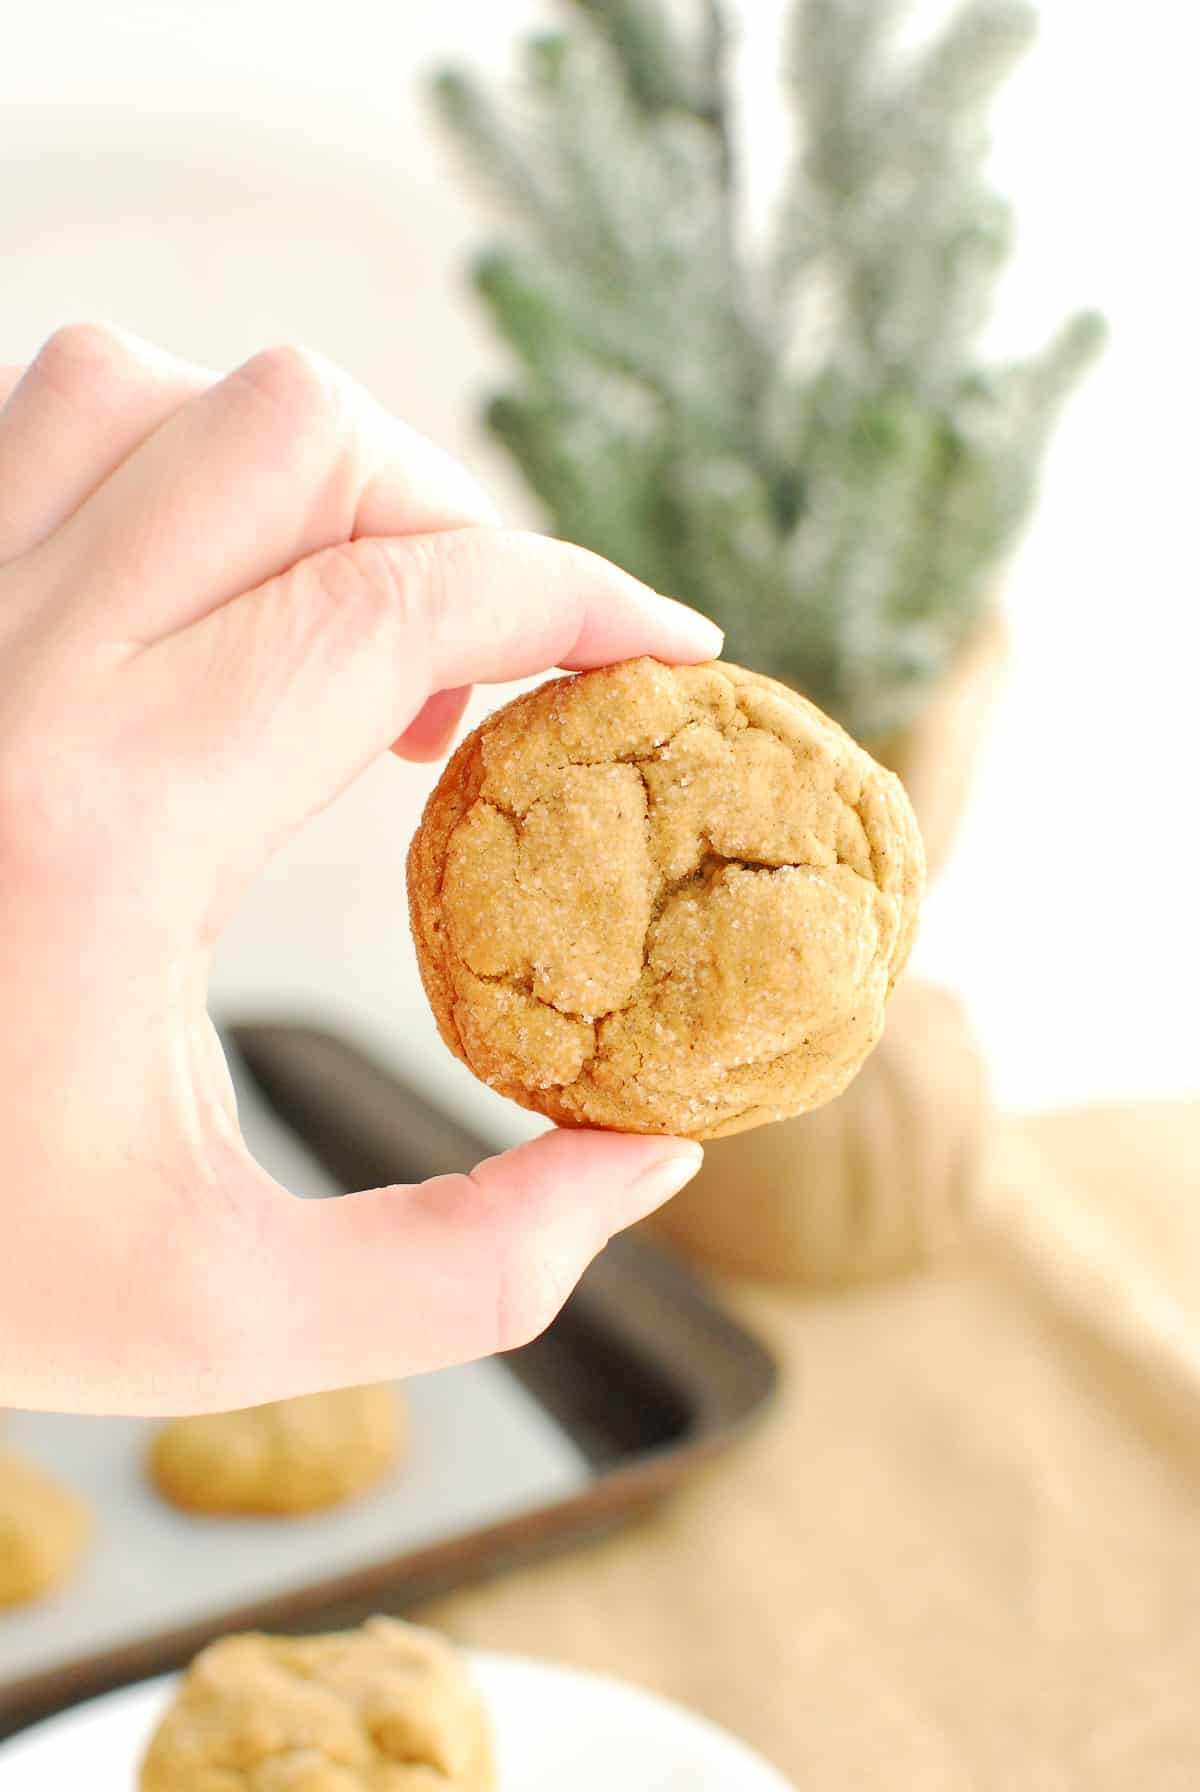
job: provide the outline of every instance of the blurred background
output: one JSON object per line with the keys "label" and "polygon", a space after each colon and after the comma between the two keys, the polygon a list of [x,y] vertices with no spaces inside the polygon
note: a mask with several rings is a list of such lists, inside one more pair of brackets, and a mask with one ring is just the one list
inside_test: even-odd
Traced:
{"label": "blurred background", "polygon": [[[432,1616],[458,1638],[629,1675],[738,1729],[811,1788],[1194,1787],[1200,1313],[1198,809],[1195,173],[1200,161],[1195,9],[1167,0],[1126,7],[1043,0],[1032,50],[1015,0],[916,0],[904,16],[909,50],[956,19],[920,108],[877,53],[888,0],[727,0],[729,115],[712,105],[711,62],[646,44],[652,0],[342,0],[326,7],[281,0],[46,0],[6,19],[0,77],[0,362],[28,359],[57,326],[86,317],[121,326],[219,372],[280,341],[316,348],[479,474],[513,523],[573,534],[719,616],[735,656],[809,690],[905,776],[925,832],[933,875],[920,943],[879,1047],[845,1096],[816,1113],[711,1144],[698,1180],[658,1217],[659,1237],[726,1275],[712,1299],[639,1239],[609,1250],[553,1327],[526,1351],[387,1390],[343,1390],[351,1417],[322,1419],[330,1510],[272,1523],[257,1485],[180,1513],[138,1422],[10,1413],[0,1476],[0,1602],[30,1602],[0,1625],[0,1733],[33,1671],[93,1653],[105,1684],[139,1670],[107,1652],[171,1619],[221,1627],[231,1607],[374,1563],[371,1599],[421,1593],[395,1553],[457,1540],[456,1572],[475,1572],[486,1526],[574,1505],[630,1463],[653,1482],[757,1416],[780,1373],[772,1422],[656,1526],[438,1605]],[[441,1044],[419,984],[408,930],[404,856],[435,771],[386,759],[286,848],[259,879],[218,950],[212,1004],[220,1022],[309,1020],[350,1038],[452,1114],[437,1114],[325,1036],[249,1028],[231,1054],[247,1143],[295,1191],[316,1196],[454,1167],[543,1126],[475,1081]],[[527,52],[523,130],[506,92],[522,40],[566,19],[591,50]],[[370,1485],[346,1486],[339,1422],[379,1429]],[[303,1400],[267,1411],[262,1435],[302,1458],[313,1437]],[[220,1418],[152,1445],[238,1465]],[[761,271],[774,245],[790,250],[789,297],[771,321]],[[808,121],[806,207],[789,208],[798,112]],[[810,25],[789,94],[783,40],[789,14]],[[712,0],[664,0],[668,16],[704,30]],[[992,189],[1011,201],[1016,238],[1006,258]],[[477,692],[469,726],[512,694]]]}
{"label": "blurred background", "polygon": [[[1037,45],[1000,92],[990,173],[1015,204],[1019,238],[985,342],[1001,355],[1037,346],[1078,305],[1096,305],[1109,320],[1109,345],[1068,402],[1046,458],[1041,504],[1003,583],[1012,658],[955,849],[930,898],[918,968],[966,996],[1003,1105],[1034,1107],[1181,1093],[1200,1087],[1200,952],[1196,952],[1195,699],[1198,582],[1194,521],[1197,287],[1190,239],[1200,135],[1193,98],[1191,9],[1158,0],[1127,10],[1048,0]],[[0,355],[22,360],[61,322],[105,318],[219,370],[277,340],[303,341],[343,364],[404,418],[459,456],[490,486],[513,521],[538,524],[544,513],[479,422],[481,402],[511,365],[466,283],[470,256],[497,234],[495,216],[433,118],[427,77],[448,60],[492,76],[509,67],[515,38],[548,16],[533,0],[344,0],[336,7],[300,7],[277,0],[115,0],[104,8],[53,0],[10,21],[0,84]],[[483,1090],[438,1044],[414,969],[405,913],[403,856],[432,772],[388,762],[375,768],[268,869],[220,949],[213,1000],[222,1010],[306,1013],[348,1025],[418,1082],[503,1139],[538,1125]],[[737,59],[738,122],[751,224],[767,214],[783,169],[788,123],[778,78],[781,5],[745,0]],[[477,696],[474,720],[508,693]]]}

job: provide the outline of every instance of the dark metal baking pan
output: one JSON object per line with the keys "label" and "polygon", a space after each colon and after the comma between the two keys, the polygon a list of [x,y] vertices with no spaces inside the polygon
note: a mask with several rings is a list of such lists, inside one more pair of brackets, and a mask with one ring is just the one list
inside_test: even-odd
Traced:
{"label": "dark metal baking pan", "polygon": [[[104,1652],[71,1659],[0,1685],[0,1736],[110,1687],[178,1667],[214,1636],[245,1628],[296,1631],[356,1622],[375,1610],[403,1611],[464,1583],[493,1575],[530,1558],[563,1550],[628,1521],[669,1494],[703,1462],[726,1448],[764,1411],[776,1383],[776,1366],[762,1345],[728,1314],[700,1281],[640,1238],[615,1239],[589,1269],[558,1318],[539,1339],[499,1360],[579,1450],[590,1471],[570,1494],[401,1553],[386,1552],[353,1572],[326,1573],[314,1558],[310,1578],[279,1596],[214,1612],[200,1622],[171,1625]],[[303,1024],[257,1023],[232,1027],[231,1044],[275,1116],[321,1165],[337,1189],[375,1187],[471,1167],[494,1149],[350,1042],[329,1031]]]}

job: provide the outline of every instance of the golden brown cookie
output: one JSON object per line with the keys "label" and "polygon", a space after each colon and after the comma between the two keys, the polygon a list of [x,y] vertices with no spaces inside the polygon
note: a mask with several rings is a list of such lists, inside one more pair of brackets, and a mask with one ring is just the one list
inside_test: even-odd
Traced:
{"label": "golden brown cookie", "polygon": [[75,1568],[91,1529],[90,1511],[82,1499],[35,1463],[8,1450],[0,1455],[0,1607],[19,1604],[41,1597],[60,1586]]}
{"label": "golden brown cookie", "polygon": [[208,1513],[299,1514],[334,1505],[363,1492],[382,1477],[398,1458],[401,1440],[401,1417],[397,1394],[390,1386],[374,1385],[320,1393],[233,1412],[172,1420],[155,1434],[149,1453],[148,1472],[162,1495],[185,1510]]}
{"label": "golden brown cookie", "polygon": [[461,744],[429,800],[409,855],[410,914],[422,977],[443,1038],[480,1078],[518,1102],[563,1124],[714,1137],[816,1107],[845,1088],[881,1034],[886,998],[911,949],[925,871],[920,837],[904,788],[819,710],[785,686],[727,663],[675,668],[642,659],[548,683],[499,710]]}
{"label": "golden brown cookie", "polygon": [[461,1656],[437,1634],[392,1619],[374,1618],[358,1631],[293,1640],[246,1634],[219,1641],[198,1655],[151,1740],[141,1768],[140,1792],[493,1792],[495,1781],[488,1717]]}

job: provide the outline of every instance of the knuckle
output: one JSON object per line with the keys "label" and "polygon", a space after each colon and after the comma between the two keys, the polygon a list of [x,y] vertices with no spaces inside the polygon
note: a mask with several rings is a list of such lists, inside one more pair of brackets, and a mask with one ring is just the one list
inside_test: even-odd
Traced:
{"label": "knuckle", "polygon": [[381,541],[365,539],[324,548],[308,562],[318,602],[339,621],[350,625],[355,632],[374,636],[393,634],[420,640],[432,632],[440,599],[436,557],[425,542],[408,542],[399,550]]}
{"label": "knuckle", "polygon": [[128,365],[130,353],[127,343],[119,332],[101,323],[82,321],[62,326],[51,334],[38,353],[35,363],[38,373],[58,388],[70,392],[87,388],[116,377]]}
{"label": "knuckle", "polygon": [[582,1267],[560,1249],[562,1241],[548,1238],[542,1230],[514,1214],[513,1190],[492,1170],[496,1160],[487,1160],[469,1173],[444,1176],[422,1186],[441,1226],[454,1236],[474,1299],[463,1310],[460,1344],[473,1356],[488,1356],[521,1348],[539,1336],[558,1314]]}
{"label": "knuckle", "polygon": [[363,603],[367,601],[371,582],[368,555],[363,552],[363,543],[338,543],[321,550],[304,562],[304,573],[313,599],[321,610],[331,612],[335,618],[354,612],[358,614]]}
{"label": "knuckle", "polygon": [[438,637],[442,631],[442,621],[447,605],[447,592],[443,561],[439,553],[437,537],[409,537],[398,552],[379,544],[371,544],[384,563],[378,568],[381,588],[385,588],[390,613],[404,630],[425,640]]}
{"label": "knuckle", "polygon": [[[493,1350],[503,1352],[524,1346],[539,1336],[558,1315],[577,1277],[545,1236],[523,1227],[506,1226],[502,1213],[496,1213],[488,1228],[493,1241],[493,1278],[494,1300],[492,1311]],[[470,1179],[477,1201],[483,1185],[486,1204],[486,1171],[482,1178],[477,1170]]]}
{"label": "knuckle", "polygon": [[534,1242],[525,1240],[522,1249],[502,1255],[497,1268],[495,1320],[496,1350],[503,1352],[524,1346],[542,1334],[560,1312],[570,1290],[569,1282],[545,1253],[538,1250]]}
{"label": "knuckle", "polygon": [[300,345],[282,344],[260,351],[243,364],[232,377],[250,388],[290,419],[307,422],[332,414],[335,408],[335,395],[330,370],[320,356]]}

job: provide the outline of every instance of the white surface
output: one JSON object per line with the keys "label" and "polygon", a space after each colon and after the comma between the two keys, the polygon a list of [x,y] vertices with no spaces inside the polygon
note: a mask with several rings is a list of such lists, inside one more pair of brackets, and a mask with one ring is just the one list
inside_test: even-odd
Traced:
{"label": "white surface", "polygon": [[500,1364],[490,1360],[415,1379],[403,1386],[409,1435],[404,1458],[385,1480],[356,1501],[322,1513],[294,1518],[204,1518],[181,1514],[156,1494],[144,1475],[143,1460],[152,1427],[144,1421],[14,1413],[8,1419],[5,1438],[82,1493],[95,1510],[95,1534],[78,1573],[56,1596],[0,1615],[0,1681],[12,1680],[307,1586],[553,1503],[578,1491],[592,1479],[586,1461],[570,1440]]}
{"label": "white surface", "polygon": [[[520,1659],[482,1654],[470,1658],[496,1730],[500,1792],[635,1792],[789,1792],[784,1779],[741,1744],[706,1721],[636,1689],[569,1670]],[[87,1785],[88,1792],[133,1792],[137,1762],[174,1682],[164,1679],[107,1696],[45,1723],[0,1747],[0,1782],[18,1792],[64,1792],[67,1787]]]}
{"label": "white surface", "polygon": [[[28,1453],[84,1495],[95,1511],[95,1535],[79,1572],[53,1599],[0,1613],[0,1681],[14,1679],[312,1584],[561,1500],[589,1484],[592,1471],[574,1443],[498,1361],[491,1360],[412,1379],[401,1390],[407,1414],[407,1443],[400,1465],[376,1488],[343,1507],[305,1517],[236,1519],[187,1517],[161,1499],[146,1480],[142,1463],[153,1426],[149,1421],[11,1412],[6,1420],[6,1442]],[[243,1133],[262,1165],[305,1197],[330,1192],[329,1180],[290,1133],[276,1121],[233,1062]]]}
{"label": "white surface", "polygon": [[[1041,511],[1010,581],[1016,664],[957,860],[931,901],[917,963],[970,997],[1004,1101],[1035,1105],[1200,1088],[1200,959],[1193,926],[1197,875],[1195,687],[1200,609],[1194,520],[1197,284],[1191,261],[1200,115],[1193,101],[1197,13],[1177,0],[1144,0],[1137,10],[1058,0],[1045,8],[1042,42],[1008,91],[1000,120],[996,172],[1018,204],[1023,237],[995,331],[1005,345],[1031,341],[1078,301],[1102,304],[1114,329],[1109,355],[1070,411],[1051,458]],[[443,55],[496,63],[518,26],[545,11],[531,0],[347,0],[335,10],[267,0],[49,2],[9,20],[0,83],[0,358],[28,355],[55,324],[79,314],[107,316],[221,368],[272,339],[304,339],[345,363],[406,418],[470,461],[519,521],[533,515],[506,466],[480,442],[472,421],[475,398],[499,363],[460,280],[463,258],[488,232],[417,97],[417,77]],[[519,1138],[535,1125],[476,1086],[439,1046],[415,977],[404,918],[403,853],[431,774],[380,765],[268,869],[223,943],[216,989],[225,1006],[298,1009],[342,1018],[499,1138]],[[781,143],[766,76],[780,0],[756,0],[746,58],[749,142],[762,188],[771,186]]]}

